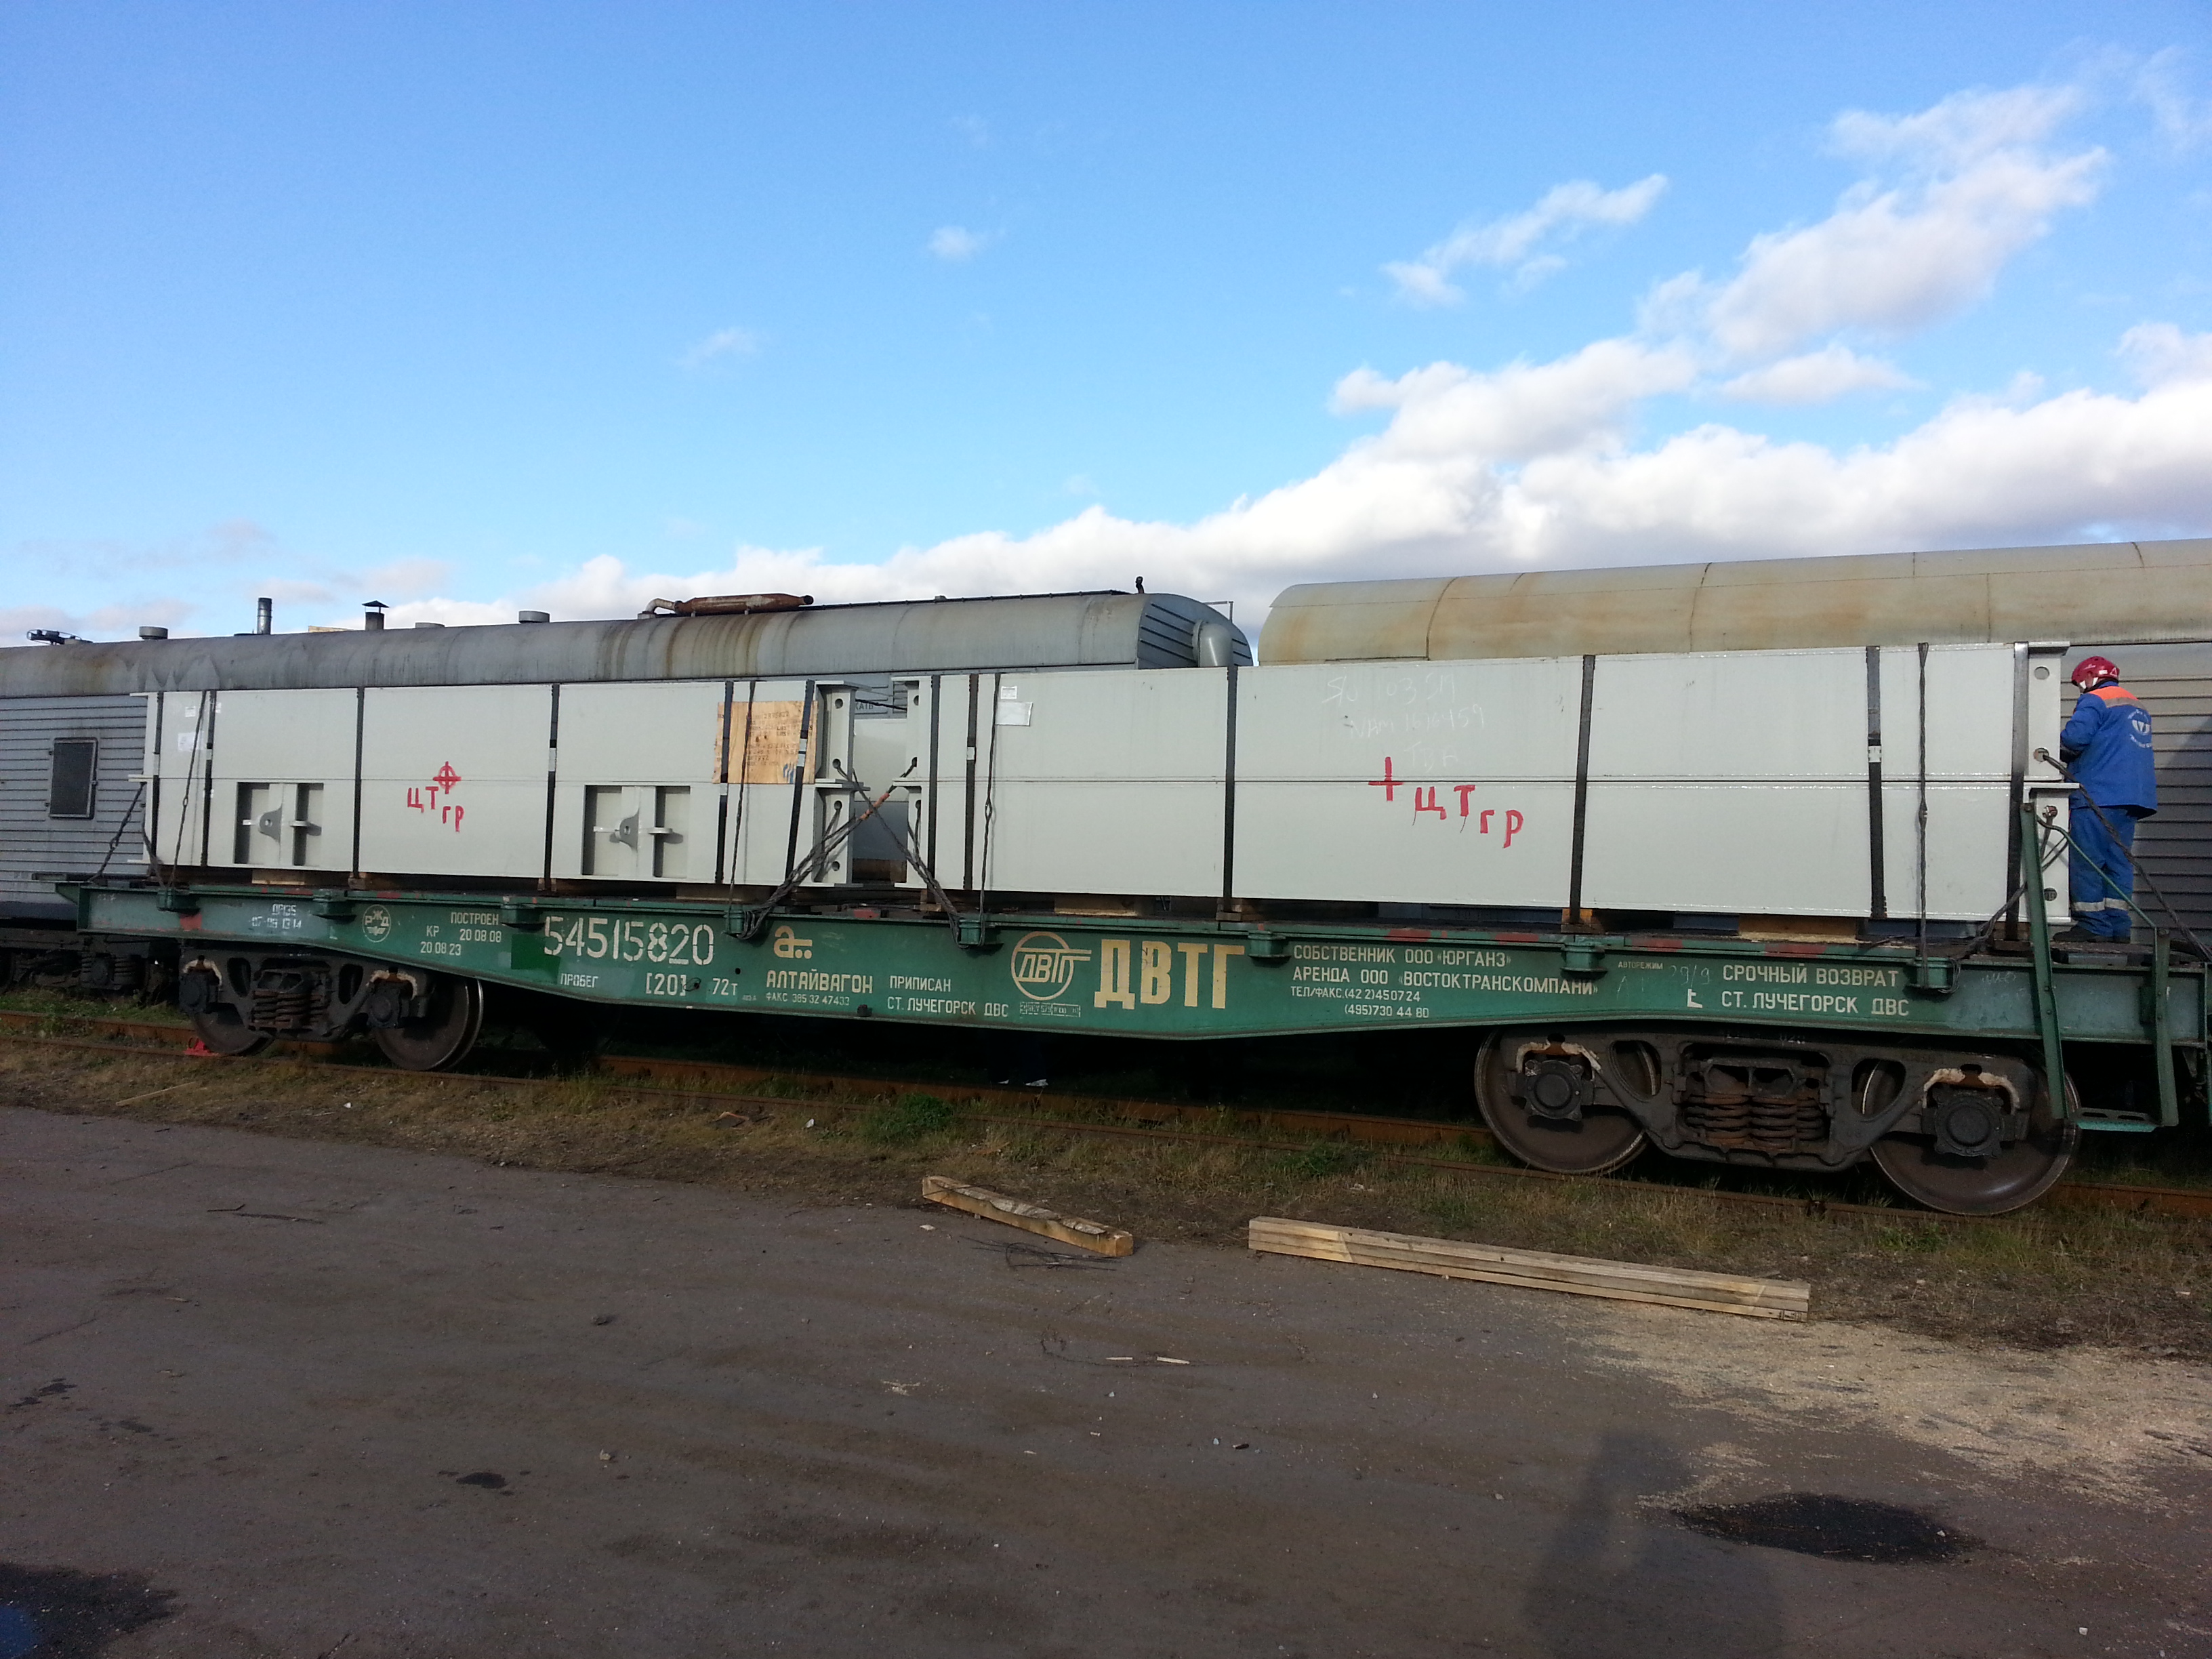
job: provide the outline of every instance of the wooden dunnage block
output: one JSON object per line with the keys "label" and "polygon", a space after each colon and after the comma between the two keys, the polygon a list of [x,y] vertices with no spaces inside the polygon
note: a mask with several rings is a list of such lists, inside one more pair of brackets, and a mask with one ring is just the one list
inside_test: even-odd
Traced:
{"label": "wooden dunnage block", "polygon": [[922,1195],[925,1200],[1048,1237],[1107,1256],[1127,1256],[1134,1250],[1133,1235],[1091,1221],[1071,1218],[991,1190],[959,1182],[943,1176],[929,1176],[923,1178]]}
{"label": "wooden dunnage block", "polygon": [[1252,1250],[1689,1309],[1795,1321],[1809,1317],[1809,1284],[1674,1269],[1263,1217],[1249,1222],[1249,1240]]}

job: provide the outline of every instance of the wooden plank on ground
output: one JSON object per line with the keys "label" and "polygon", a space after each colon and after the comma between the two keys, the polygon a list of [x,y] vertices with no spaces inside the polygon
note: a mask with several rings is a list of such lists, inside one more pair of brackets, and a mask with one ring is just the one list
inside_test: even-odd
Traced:
{"label": "wooden plank on ground", "polygon": [[1674,1269],[1265,1217],[1250,1221],[1248,1239],[1253,1250],[1619,1299],[1767,1318],[1804,1320],[1809,1314],[1809,1285],[1805,1283]]}
{"label": "wooden plank on ground", "polygon": [[923,1178],[922,1196],[927,1200],[1109,1256],[1129,1256],[1136,1243],[1133,1234],[1094,1222],[1063,1216],[1053,1211],[988,1189],[957,1182],[943,1176],[929,1176]]}

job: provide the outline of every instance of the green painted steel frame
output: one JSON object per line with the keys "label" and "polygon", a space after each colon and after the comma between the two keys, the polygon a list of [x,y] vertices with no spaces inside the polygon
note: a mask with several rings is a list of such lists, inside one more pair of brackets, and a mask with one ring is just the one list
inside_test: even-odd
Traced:
{"label": "green painted steel frame", "polygon": [[1447,1024],[1661,1023],[1801,1033],[1850,1032],[1861,1042],[2002,1043],[2031,1053],[2061,1030],[2069,1040],[2147,1045],[2158,1023],[2148,1000],[2161,975],[2172,1044],[2201,1049],[2206,1033],[2206,975],[2196,964],[2138,969],[1982,956],[1959,962],[1948,986],[1923,984],[1909,944],[1781,942],[1347,925],[1245,924],[1045,914],[963,919],[959,939],[941,920],[857,911],[784,915],[748,944],[725,906],[658,899],[355,891],[319,894],[234,887],[174,889],[70,888],[88,932],[335,954],[442,970],[589,1001],[1182,1039]]}

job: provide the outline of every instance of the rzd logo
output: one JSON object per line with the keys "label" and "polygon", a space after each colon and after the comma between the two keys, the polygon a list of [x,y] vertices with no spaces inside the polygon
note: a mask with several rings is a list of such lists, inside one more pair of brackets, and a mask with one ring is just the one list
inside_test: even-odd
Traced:
{"label": "rzd logo", "polygon": [[373,942],[380,942],[386,939],[392,931],[393,919],[390,911],[383,905],[370,905],[362,915],[361,923],[364,934]]}
{"label": "rzd logo", "polygon": [[1016,988],[1028,999],[1046,1003],[1059,998],[1073,984],[1077,964],[1091,960],[1091,951],[1073,948],[1058,934],[1041,932],[1027,934],[1015,945],[1010,970]]}

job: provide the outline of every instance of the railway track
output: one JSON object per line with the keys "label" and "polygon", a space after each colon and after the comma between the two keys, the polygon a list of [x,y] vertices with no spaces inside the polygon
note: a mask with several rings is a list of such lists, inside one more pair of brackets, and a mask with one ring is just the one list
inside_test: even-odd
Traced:
{"label": "railway track", "polygon": [[[1219,1106],[816,1073],[688,1060],[606,1054],[595,1057],[594,1073],[602,1079],[618,1079],[623,1092],[836,1115],[868,1111],[902,1092],[939,1090],[974,1106],[1029,1108],[1025,1112],[967,1110],[967,1121],[1084,1135],[1231,1146],[1261,1151],[1305,1152],[1317,1141],[1347,1140],[1374,1149],[1370,1155],[1394,1164],[1499,1178],[1588,1183],[1678,1193],[1740,1206],[1980,1224],[2005,1218],[1982,1218],[1601,1176],[1581,1176],[1430,1155],[1411,1149],[1493,1143],[1480,1124],[1310,1109]],[[340,1061],[335,1043],[295,1043],[288,1054],[225,1058],[193,1051],[197,1036],[191,1027],[112,1018],[0,1011],[0,1041],[170,1059],[228,1059],[229,1063],[323,1069],[444,1085],[530,1087],[552,1080],[544,1074],[518,1075],[483,1071],[414,1072]],[[2212,1219],[2212,1191],[2065,1181],[2043,1197],[2043,1205],[2105,1208],[2185,1219]],[[745,1087],[797,1077],[821,1092],[798,1096],[744,1092]],[[1104,1109],[1126,1121],[1109,1122],[1064,1114]],[[1225,1115],[1247,1133],[1190,1126],[1220,1123]]]}

